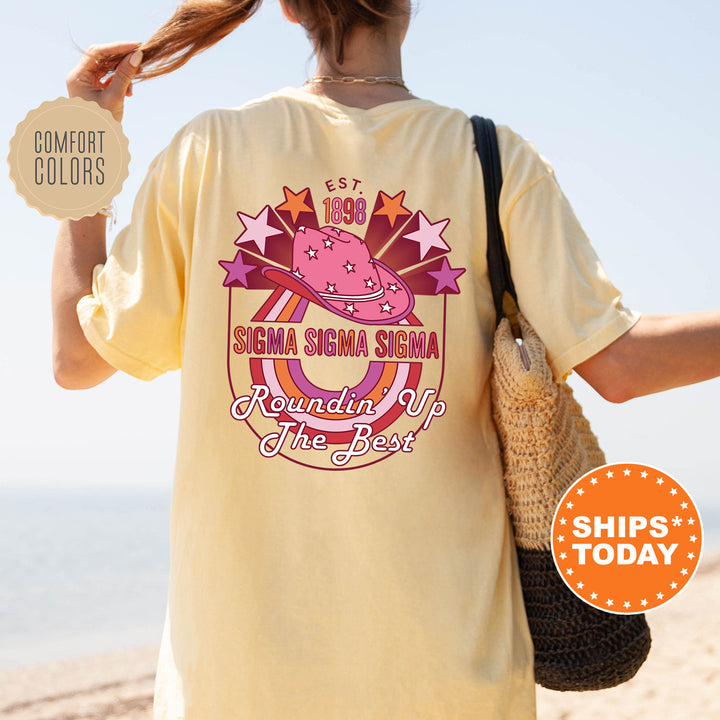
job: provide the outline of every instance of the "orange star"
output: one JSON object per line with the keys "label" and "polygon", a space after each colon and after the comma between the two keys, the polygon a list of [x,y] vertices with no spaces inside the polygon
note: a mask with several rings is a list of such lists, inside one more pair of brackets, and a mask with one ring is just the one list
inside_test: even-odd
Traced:
{"label": "orange star", "polygon": [[398,215],[412,215],[411,211],[403,207],[402,203],[404,199],[405,191],[402,191],[392,198],[380,190],[380,196],[384,206],[374,214],[378,215],[386,215],[393,229]]}
{"label": "orange star", "polygon": [[290,211],[293,223],[296,223],[300,213],[305,212],[313,212],[313,208],[309,206],[305,203],[305,199],[309,191],[309,187],[297,194],[293,193],[288,187],[282,187],[285,194],[286,202],[275,208],[278,210],[285,210]]}

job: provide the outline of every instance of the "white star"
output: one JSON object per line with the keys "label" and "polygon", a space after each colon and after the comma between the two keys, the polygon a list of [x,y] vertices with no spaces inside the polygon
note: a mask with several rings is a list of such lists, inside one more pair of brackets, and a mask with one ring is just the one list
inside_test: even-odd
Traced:
{"label": "white star", "polygon": [[387,301],[383,304],[379,304],[380,306],[381,312],[387,312],[389,315],[394,308],[394,306],[391,306]]}
{"label": "white star", "polygon": [[642,599],[644,600],[641,600],[641,604],[643,607],[647,606],[648,602],[646,599]]}
{"label": "white star", "polygon": [[646,471],[642,471],[644,472],[641,472],[641,477],[643,478],[647,478],[648,474]]}
{"label": "white star", "polygon": [[614,477],[614,475],[613,471],[608,471],[606,474],[607,477],[610,478]]}
{"label": "white star", "polygon": [[688,503],[687,502],[684,502],[680,504],[682,509],[687,509],[688,505]]}
{"label": "white star", "polygon": [[268,216],[270,209],[269,204],[255,217],[240,212],[236,213],[244,225],[246,229],[235,242],[239,245],[254,242],[262,255],[265,255],[266,245],[267,238],[277,235],[281,235],[285,233],[269,225]]}
{"label": "white star", "polygon": [[629,469],[625,469],[623,472],[624,476],[630,476],[631,472]]}
{"label": "white star", "polygon": [[608,599],[606,602],[606,605],[609,607],[613,606],[613,604],[614,604],[612,599]]}
{"label": "white star", "polygon": [[672,524],[676,527],[680,526],[682,523],[682,519],[678,516],[676,515],[672,520]]}
{"label": "white star", "polygon": [[566,507],[569,509],[572,509],[574,506],[572,502],[570,501],[566,503]]}
{"label": "white star", "polygon": [[557,542],[562,542],[564,541],[564,537],[563,535],[559,535],[557,538]]}
{"label": "white star", "polygon": [[662,485],[664,482],[662,478],[658,478],[655,484]]}
{"label": "white star", "polygon": [[677,584],[676,582],[672,582],[670,585],[671,589],[675,589],[677,588]]}
{"label": "white star", "polygon": [[597,593],[593,592],[590,597],[591,597],[592,601],[593,600],[597,599]]}
{"label": "white star", "polygon": [[328,238],[325,238],[324,241],[325,248],[328,248],[332,250],[334,244],[335,243]]}
{"label": "white star", "polygon": [[394,282],[388,284],[387,288],[393,292],[393,293],[397,293],[399,290],[399,286]]}
{"label": "white star", "polygon": [[578,488],[577,493],[577,494],[582,496],[584,494],[584,490],[582,488]]}
{"label": "white star", "polygon": [[571,568],[567,568],[566,573],[567,575],[572,576],[574,573],[573,569]]}
{"label": "white star", "polygon": [[688,574],[688,570],[685,568],[684,567],[681,571],[681,574],[685,576],[686,575]]}
{"label": "white star", "polygon": [[673,496],[677,494],[677,490],[676,488],[672,488],[670,492],[671,496],[672,494]]}
{"label": "white star", "polygon": [[661,592],[660,592],[656,594],[656,598],[661,600],[664,598],[664,594]]}
{"label": "white star", "polygon": [[695,518],[689,518],[687,521],[688,525],[694,525],[695,520],[693,519]]}
{"label": "white star", "polygon": [[583,589],[584,585],[585,584],[581,581],[577,583],[576,587],[579,589]]}
{"label": "white star", "polygon": [[419,221],[419,230],[407,234],[402,237],[418,243],[420,254],[420,260],[423,260],[428,253],[433,247],[445,251],[450,251],[449,247],[444,241],[441,234],[451,220],[447,219],[431,224],[428,219],[421,210],[418,215]]}
{"label": "white star", "polygon": [[623,605],[626,609],[629,608],[630,608],[631,604],[629,601],[625,601]]}
{"label": "white star", "polygon": [[592,485],[596,485],[598,481],[597,480],[596,478],[592,478],[590,482],[591,482]]}
{"label": "white star", "polygon": [[690,539],[691,542],[696,542],[697,538],[695,535],[691,535],[689,539]]}
{"label": "white star", "polygon": [[326,292],[331,293],[335,293],[336,291],[336,284],[328,282],[327,285]]}
{"label": "white star", "polygon": [[562,552],[564,553],[560,553],[560,559],[565,560],[567,556],[566,553]]}
{"label": "white star", "polygon": [[562,518],[560,518],[559,523],[562,525],[566,525],[567,521],[564,517]]}
{"label": "white star", "polygon": [[346,303],[345,311],[351,314],[351,315],[357,311],[353,303]]}
{"label": "white star", "polygon": [[373,278],[369,278],[364,281],[367,288],[373,289],[375,284],[377,284],[371,279]]}
{"label": "white star", "polygon": [[355,265],[350,263],[349,259],[343,267],[348,271],[346,272],[350,273],[351,272],[355,272]]}
{"label": "white star", "polygon": [[317,254],[318,250],[314,249],[310,246],[309,245],[308,250],[304,251],[309,257],[309,259],[318,259]]}
{"label": "white star", "polygon": [[304,277],[304,275],[302,275],[299,269],[299,267],[297,267],[295,271],[292,274],[299,278],[299,279],[303,279]]}

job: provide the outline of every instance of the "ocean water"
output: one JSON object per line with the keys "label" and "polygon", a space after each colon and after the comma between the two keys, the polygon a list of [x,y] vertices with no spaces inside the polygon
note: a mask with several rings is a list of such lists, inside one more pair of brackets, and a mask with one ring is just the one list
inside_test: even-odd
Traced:
{"label": "ocean water", "polygon": [[50,483],[25,485],[0,484],[0,670],[26,665],[139,645],[159,643],[165,611],[168,577],[170,489],[53,487]]}
{"label": "ocean water", "polygon": [[[120,488],[59,488],[49,485],[5,484],[0,486],[0,670],[139,645],[159,643],[165,611],[168,577],[168,552],[170,489]],[[699,503],[703,523],[706,553],[720,551],[720,508]]]}

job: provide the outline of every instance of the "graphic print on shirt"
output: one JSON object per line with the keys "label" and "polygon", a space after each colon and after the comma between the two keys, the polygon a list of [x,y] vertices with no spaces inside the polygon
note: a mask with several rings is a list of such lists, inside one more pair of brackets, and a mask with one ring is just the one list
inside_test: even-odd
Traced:
{"label": "graphic print on shirt", "polygon": [[258,438],[258,452],[266,458],[283,458],[310,468],[344,470],[366,466],[400,453],[410,453],[446,412],[446,406],[440,395],[445,365],[445,327],[448,297],[459,293],[458,279],[466,269],[450,265],[451,248],[443,236],[451,220],[428,217],[422,209],[410,210],[405,191],[378,191],[371,210],[365,198],[362,180],[342,178],[324,183],[315,197],[322,197],[317,207],[310,186],[297,190],[283,186],[284,201],[265,205],[258,213],[236,212],[244,229],[234,243],[239,247],[232,260],[220,260],[228,293],[228,374],[232,398],[228,412],[239,423],[246,424]]}

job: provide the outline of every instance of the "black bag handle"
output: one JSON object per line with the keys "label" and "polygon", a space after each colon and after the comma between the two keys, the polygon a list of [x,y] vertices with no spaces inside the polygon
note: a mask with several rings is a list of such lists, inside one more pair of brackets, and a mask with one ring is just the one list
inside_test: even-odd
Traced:
{"label": "black bag handle", "polygon": [[511,275],[509,262],[499,216],[499,200],[502,183],[502,173],[495,125],[491,119],[476,116],[471,117],[477,151],[482,166],[484,182],[487,229],[487,262],[495,309],[497,324],[504,317],[508,317],[517,337],[517,324],[515,318],[517,311],[517,296]]}

